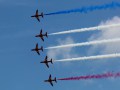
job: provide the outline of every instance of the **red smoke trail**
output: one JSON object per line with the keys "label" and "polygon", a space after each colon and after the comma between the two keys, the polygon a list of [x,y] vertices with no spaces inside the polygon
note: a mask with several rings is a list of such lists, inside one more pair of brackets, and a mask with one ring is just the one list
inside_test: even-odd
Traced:
{"label": "red smoke trail", "polygon": [[109,72],[107,73],[94,75],[80,76],[76,77],[62,78],[57,80],[82,80],[91,79],[95,79],[108,78],[112,77],[117,78],[115,77],[120,77],[120,72],[116,73]]}

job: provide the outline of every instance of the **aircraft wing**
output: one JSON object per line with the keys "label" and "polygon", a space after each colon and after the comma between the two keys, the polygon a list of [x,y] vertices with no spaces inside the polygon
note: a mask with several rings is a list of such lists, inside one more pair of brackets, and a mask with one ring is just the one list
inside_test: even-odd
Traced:
{"label": "aircraft wing", "polygon": [[36,48],[38,48],[38,42],[36,45]]}
{"label": "aircraft wing", "polygon": [[[47,64],[46,62],[46,66],[49,68],[48,62]],[[50,76],[49,78],[51,78]]]}
{"label": "aircraft wing", "polygon": [[51,75],[50,73],[49,79],[51,79]]}
{"label": "aircraft wing", "polygon": [[53,87],[53,83],[51,82],[50,83]]}
{"label": "aircraft wing", "polygon": [[41,28],[40,34],[42,34],[42,30]]}
{"label": "aircraft wing", "polygon": [[36,15],[38,15],[38,10],[36,10]]}
{"label": "aircraft wing", "polygon": [[39,17],[36,17],[39,22],[40,22],[40,21]]}
{"label": "aircraft wing", "polygon": [[44,38],[42,36],[41,38],[44,43]]}
{"label": "aircraft wing", "polygon": [[37,51],[38,55],[40,55],[39,51]]}

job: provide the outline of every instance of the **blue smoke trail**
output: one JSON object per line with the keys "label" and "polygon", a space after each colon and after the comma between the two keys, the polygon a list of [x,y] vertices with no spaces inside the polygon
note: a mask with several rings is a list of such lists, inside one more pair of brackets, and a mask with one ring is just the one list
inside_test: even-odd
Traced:
{"label": "blue smoke trail", "polygon": [[120,3],[116,2],[112,2],[108,4],[101,5],[97,6],[99,5],[94,6],[84,7],[77,9],[67,10],[55,12],[50,13],[46,14],[43,15],[49,15],[62,14],[67,14],[75,12],[74,13],[76,12],[85,13],[91,12],[97,10],[101,10],[113,8],[120,7]]}

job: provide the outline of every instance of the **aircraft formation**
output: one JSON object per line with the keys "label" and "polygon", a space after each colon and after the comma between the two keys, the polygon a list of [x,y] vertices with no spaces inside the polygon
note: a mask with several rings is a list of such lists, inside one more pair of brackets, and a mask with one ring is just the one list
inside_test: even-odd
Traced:
{"label": "aircraft formation", "polygon": [[[38,9],[37,9],[35,14],[30,17],[35,18],[36,18],[39,23],[41,21],[39,20],[45,16],[43,15],[48,15],[63,14],[71,13],[75,12],[74,13],[78,12],[82,13],[85,12],[89,12],[87,11],[91,12],[95,10],[99,10],[111,8],[118,7],[120,7],[120,4],[115,2],[112,2],[112,3],[99,6],[95,7],[97,6],[84,7],[84,8],[69,10],[56,12],[45,14],[42,12],[39,14]],[[91,75],[86,76],[74,77],[68,78],[56,79],[56,77],[54,78],[53,79],[51,73],[46,81],[45,79],[44,82],[46,82],[50,83],[51,86],[53,86],[53,82],[57,83],[57,80],[74,80],[85,79],[98,78],[113,77],[120,76],[120,73],[112,74],[114,73],[106,73],[108,74],[97,75],[93,75],[95,76]],[[86,56],[84,57],[72,58],[68,60],[69,59],[57,60],[58,61],[68,61],[72,60],[70,61],[77,60],[83,60],[94,59],[105,58],[120,57],[120,54],[113,54],[109,55],[105,55],[93,56],[86,57]],[[96,27],[91,28],[93,29],[89,28],[82,28],[80,31],[80,28],[78,32],[78,30],[71,31],[73,30],[60,32],[54,33],[50,34],[52,35],[63,34],[72,33],[79,32],[90,31],[98,29],[98,28],[99,27],[99,29],[102,28],[104,27],[102,26],[101,27],[99,26],[98,26]],[[35,35],[35,37],[40,38],[44,43],[45,39],[43,38],[48,38],[48,34],[46,31],[44,34],[42,29],[41,29],[39,34]],[[43,61],[42,61],[39,63],[45,64],[47,68],[49,68],[49,64],[53,64],[53,60],[52,58],[50,59],[49,60],[47,55],[46,55]],[[98,41],[83,43],[79,43],[79,45],[78,44],[78,42],[76,46],[80,46],[93,44],[102,43],[106,41],[106,42],[110,42],[111,41],[110,40],[103,40],[105,41],[98,42]],[[37,42],[36,45],[34,49],[31,49],[31,51],[35,51],[39,56],[40,54],[40,53],[44,51],[43,46],[39,47]],[[55,47],[49,47],[46,49],[57,48],[62,47],[62,48],[65,46],[57,46]],[[71,46],[73,47],[74,46],[75,48],[75,45],[71,44],[73,45],[68,45],[65,47]],[[105,27],[104,28],[109,26],[110,27],[111,26],[113,25],[108,25],[108,26],[104,26]],[[112,41],[115,41],[120,40],[120,39],[116,39],[118,40],[111,40]],[[112,26],[117,26],[115,25],[114,25]]]}
{"label": "aircraft formation", "polygon": [[[44,40],[45,42],[44,37],[48,38],[48,36],[47,32],[43,33],[43,31],[41,28],[39,35],[38,33],[35,37],[40,38],[44,43]],[[39,56],[41,51],[42,53],[44,51],[43,46],[39,47],[38,44],[38,42],[33,50],[32,48],[31,51],[35,51]],[[52,57],[49,61],[48,58],[48,56],[46,56],[43,61],[39,62],[46,65],[47,67],[48,69],[49,67],[49,63],[53,64],[53,62]],[[40,15],[37,8],[35,15],[31,16],[32,17],[36,18],[39,23],[40,21],[41,16],[43,19],[44,16],[43,11]],[[58,83],[57,82],[56,76],[53,80],[51,75],[50,73],[48,80],[44,80],[44,82],[46,82],[50,83],[51,86],[53,86],[53,82],[54,82]]]}

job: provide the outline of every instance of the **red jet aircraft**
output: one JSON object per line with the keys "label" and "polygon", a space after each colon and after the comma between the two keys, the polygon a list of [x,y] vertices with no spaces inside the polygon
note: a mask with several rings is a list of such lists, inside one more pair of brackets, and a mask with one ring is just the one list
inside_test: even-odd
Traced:
{"label": "red jet aircraft", "polygon": [[40,49],[43,53],[43,47],[41,45],[41,48],[38,48],[38,44],[37,42],[35,49],[32,49],[32,51],[36,51],[38,54],[39,55],[40,55],[39,51]]}
{"label": "red jet aircraft", "polygon": [[52,63],[53,65],[52,58],[49,62],[48,59],[48,57],[46,56],[44,60],[45,61],[39,62],[41,63],[45,63],[48,68],[49,68],[49,67],[48,63]]}
{"label": "red jet aircraft", "polygon": [[39,16],[40,17],[40,15],[43,19],[44,15],[43,12],[39,15],[38,10],[36,10],[36,14],[30,17],[34,17],[40,22]]}
{"label": "red jet aircraft", "polygon": [[35,36],[36,37],[40,37],[43,42],[44,42],[44,37],[45,35],[48,39],[47,31],[45,34],[42,34],[42,30],[41,28],[40,34]]}
{"label": "red jet aircraft", "polygon": [[53,80],[50,73],[49,79],[44,81],[45,82],[49,82],[53,87],[53,82],[52,84],[53,81],[57,83],[56,76]]}

